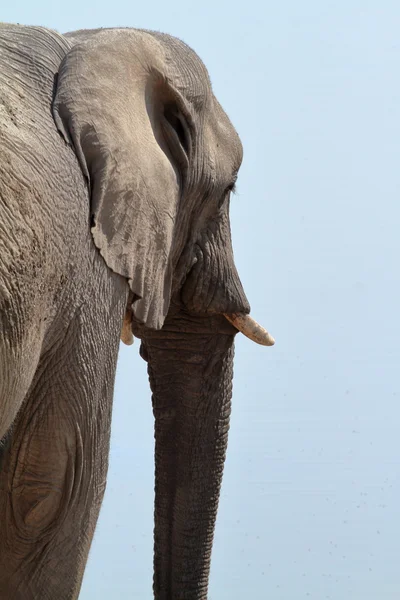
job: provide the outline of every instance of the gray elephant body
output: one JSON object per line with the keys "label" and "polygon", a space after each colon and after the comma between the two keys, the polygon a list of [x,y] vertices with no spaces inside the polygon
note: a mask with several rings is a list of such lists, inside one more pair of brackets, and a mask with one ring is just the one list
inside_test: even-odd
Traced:
{"label": "gray elephant body", "polygon": [[234,329],[221,314],[244,313],[250,310],[233,263],[229,221],[229,196],[241,159],[241,146],[235,131],[212,94],[206,69],[193,52],[181,42],[165,35],[133,30],[84,31],[63,36],[43,28],[0,25],[0,440],[0,598],[23,600],[77,599],[106,481],[113,387],[123,315],[129,315],[134,333],[141,338],[141,356],[147,361],[153,397],[156,444],[154,595],[157,600],[205,600],[207,594],[211,549],[229,425]]}
{"label": "gray elephant body", "polygon": [[[40,28],[24,28],[2,25],[0,29],[0,264],[0,439],[7,435],[3,443],[0,485],[0,598],[72,598],[77,596],[85,562],[105,487],[113,386],[118,350],[118,334],[125,309],[128,291],[126,283],[108,268],[94,246],[89,227],[89,204],[87,188],[74,152],[67,146],[55,127],[51,109],[55,77],[62,59],[69,48],[68,42],[59,35]],[[107,331],[117,331],[117,336],[106,337]]]}

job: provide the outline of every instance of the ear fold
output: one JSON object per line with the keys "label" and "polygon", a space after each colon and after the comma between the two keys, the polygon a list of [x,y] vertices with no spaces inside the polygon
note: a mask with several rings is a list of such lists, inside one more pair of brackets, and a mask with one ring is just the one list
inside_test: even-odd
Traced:
{"label": "ear fold", "polygon": [[91,199],[91,228],[94,242],[110,269],[128,279],[132,291],[138,299],[133,306],[135,317],[151,328],[161,328],[169,307],[172,279],[171,258],[174,226],[179,198],[179,186],[177,173],[165,149],[159,132],[158,103],[156,92],[156,73],[163,72],[164,55],[160,43],[147,33],[129,30],[106,30],[72,48],[61,64],[53,108],[54,117],[58,128],[68,142],[73,144],[82,169],[88,180]]}

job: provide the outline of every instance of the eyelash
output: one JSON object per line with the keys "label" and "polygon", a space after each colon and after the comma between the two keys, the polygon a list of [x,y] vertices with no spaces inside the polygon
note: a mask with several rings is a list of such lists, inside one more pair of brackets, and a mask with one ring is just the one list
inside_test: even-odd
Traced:
{"label": "eyelash", "polygon": [[237,190],[236,183],[237,182],[232,182],[227,188],[227,192],[229,192],[233,194],[235,194]]}

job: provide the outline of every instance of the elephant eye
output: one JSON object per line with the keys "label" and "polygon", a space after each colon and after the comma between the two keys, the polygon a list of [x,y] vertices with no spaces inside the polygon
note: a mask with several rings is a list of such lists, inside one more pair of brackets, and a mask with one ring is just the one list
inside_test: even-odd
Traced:
{"label": "elephant eye", "polygon": [[235,173],[232,178],[231,183],[227,186],[226,191],[227,194],[231,193],[235,194],[236,190],[236,184],[238,175]]}
{"label": "elephant eye", "polygon": [[188,136],[186,130],[181,118],[177,113],[176,108],[172,105],[166,105],[164,108],[164,116],[166,120],[174,131],[177,136],[180,143],[183,149],[188,156],[189,151]]}
{"label": "elephant eye", "polygon": [[237,174],[235,174],[230,184],[226,187],[224,192],[220,198],[218,203],[218,207],[220,210],[231,193],[235,194],[236,188]]}

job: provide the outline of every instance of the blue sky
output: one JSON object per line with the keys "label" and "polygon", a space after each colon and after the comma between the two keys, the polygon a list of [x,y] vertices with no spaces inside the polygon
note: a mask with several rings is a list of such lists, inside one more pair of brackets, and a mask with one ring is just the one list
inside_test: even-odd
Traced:
{"label": "blue sky", "polygon": [[[237,337],[232,426],[212,564],[210,600],[238,600],[242,598],[360,600],[398,600],[400,593],[400,523],[398,512],[400,492],[399,403],[400,207],[400,79],[400,4],[394,1],[328,0],[219,2],[207,0],[197,4],[175,0],[134,3],[128,2],[19,0],[2,7],[3,21],[45,25],[62,31],[99,26],[132,26],[159,30],[179,36],[197,51],[208,67],[216,94],[242,137],[245,156],[232,206],[232,227],[236,260],[254,315],[277,339],[276,347],[267,350]],[[138,358],[138,344],[121,350],[116,385],[109,484],[83,584],[81,599],[151,598],[153,499],[153,442],[152,417],[145,363]]]}

